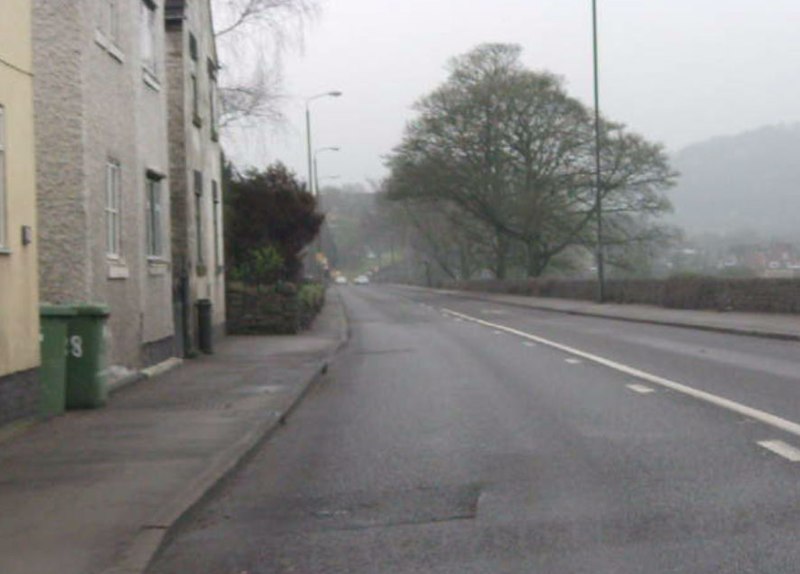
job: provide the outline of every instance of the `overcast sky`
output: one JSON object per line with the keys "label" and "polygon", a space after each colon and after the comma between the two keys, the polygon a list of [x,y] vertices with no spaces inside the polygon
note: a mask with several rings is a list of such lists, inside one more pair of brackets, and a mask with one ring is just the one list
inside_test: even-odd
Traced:
{"label": "overcast sky", "polygon": [[[319,18],[308,27],[303,53],[288,54],[285,60],[285,90],[298,98],[286,101],[285,112],[289,121],[282,130],[266,130],[239,137],[227,148],[237,163],[262,166],[278,158],[306,179],[304,109],[301,97],[331,90],[342,90],[344,97],[319,99],[312,103],[313,147],[340,146],[342,152],[319,155],[321,181],[337,175],[341,182],[361,182],[386,175],[381,158],[399,142],[413,102],[446,79],[446,60],[485,42],[520,43],[524,60],[532,69],[548,70],[565,78],[568,93],[591,105],[592,99],[591,0],[326,0]],[[600,16],[601,74],[601,110],[612,120],[622,121],[632,129],[675,150],[689,143],[771,124],[800,121],[800,0],[598,0]]]}

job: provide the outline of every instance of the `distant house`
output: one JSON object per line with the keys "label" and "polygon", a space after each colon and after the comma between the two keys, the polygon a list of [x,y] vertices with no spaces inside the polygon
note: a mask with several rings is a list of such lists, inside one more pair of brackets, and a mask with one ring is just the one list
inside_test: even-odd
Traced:
{"label": "distant house", "polygon": [[168,74],[170,158],[173,281],[175,286],[176,320],[179,353],[189,356],[198,349],[198,300],[211,301],[214,330],[218,337],[224,332],[225,316],[225,286],[222,217],[222,164],[218,127],[217,59],[209,0],[166,0],[167,69]]}
{"label": "distant house", "polygon": [[42,299],[51,302],[101,302],[111,308],[108,336],[112,377],[162,361],[174,354],[170,236],[169,170],[167,128],[167,72],[163,55],[165,42],[163,0],[34,0],[34,44],[36,128],[40,257],[40,286]]}
{"label": "distant house", "polygon": [[33,75],[31,45],[31,0],[8,0],[4,2],[0,26],[0,426],[23,419],[34,417],[38,413],[39,316],[37,276],[35,152],[33,122]]}

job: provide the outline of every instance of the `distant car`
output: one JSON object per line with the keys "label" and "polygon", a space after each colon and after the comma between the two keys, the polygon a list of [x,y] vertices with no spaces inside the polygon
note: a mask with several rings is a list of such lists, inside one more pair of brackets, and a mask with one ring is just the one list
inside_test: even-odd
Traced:
{"label": "distant car", "polygon": [[349,282],[345,276],[340,275],[335,278],[335,283],[341,285],[345,285]]}
{"label": "distant car", "polygon": [[354,280],[354,284],[357,285],[368,285],[370,282],[369,278],[365,275],[358,275]]}

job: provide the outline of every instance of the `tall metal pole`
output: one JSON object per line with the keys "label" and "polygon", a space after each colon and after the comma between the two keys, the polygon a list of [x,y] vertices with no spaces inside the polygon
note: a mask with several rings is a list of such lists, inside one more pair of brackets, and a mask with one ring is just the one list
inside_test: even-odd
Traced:
{"label": "tall metal pole", "polygon": [[597,0],[592,0],[593,36],[594,87],[595,133],[595,208],[597,220],[597,254],[596,252],[598,286],[597,291],[597,300],[601,303],[605,301],[605,280],[603,236],[601,165],[601,133],[599,90],[599,69],[598,44]]}
{"label": "tall metal pole", "polygon": [[[314,181],[314,185],[316,189],[317,209],[318,211],[322,211],[322,207],[320,193],[318,175],[318,166],[316,152],[313,159]],[[321,259],[323,252],[322,238],[324,221],[317,234],[316,249],[318,255]],[[318,261],[320,272],[320,281],[324,282],[324,271],[322,265],[322,260]]]}
{"label": "tall metal pole", "polygon": [[320,207],[321,209],[320,193],[317,156],[315,152],[313,162],[314,184],[319,209]]}
{"label": "tall metal pole", "polygon": [[[314,173],[312,163],[312,144],[311,129],[310,106],[310,102],[316,99],[324,97],[340,97],[343,93],[339,91],[330,91],[310,97],[305,100],[305,113],[306,129],[307,151],[308,173],[308,184],[309,192],[313,195],[315,194]],[[320,263],[319,270],[320,281],[323,279],[323,271]],[[318,237],[318,248],[321,244]]]}
{"label": "tall metal pole", "polygon": [[306,123],[307,154],[308,168],[308,183],[309,191],[313,196],[315,192],[314,188],[312,164],[312,151],[311,132],[310,109],[309,107],[310,99],[306,101],[305,117]]}
{"label": "tall metal pole", "polygon": [[[317,158],[318,154],[327,151],[339,151],[340,147],[324,147],[314,151],[313,156],[313,175],[314,185],[316,189],[317,207],[318,210],[322,211],[321,194],[319,185],[318,162]],[[322,237],[322,229],[321,227],[316,240],[318,254],[323,254]],[[321,265],[320,262],[320,278],[322,281],[323,275]]]}

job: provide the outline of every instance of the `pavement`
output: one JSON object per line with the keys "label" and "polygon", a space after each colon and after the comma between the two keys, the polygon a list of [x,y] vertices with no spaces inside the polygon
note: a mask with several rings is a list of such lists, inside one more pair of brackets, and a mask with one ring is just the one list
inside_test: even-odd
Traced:
{"label": "pavement", "polygon": [[330,291],[327,304],[309,332],[294,336],[229,336],[219,344],[215,354],[183,363],[181,367],[148,377],[115,393],[107,407],[94,411],[72,412],[34,426],[0,445],[0,573],[9,574],[140,574],[177,524],[277,428],[287,422],[287,416],[319,378],[348,336],[346,317],[338,293]]}
{"label": "pavement", "polygon": [[795,342],[530,309],[433,291],[373,285],[340,288],[353,334],[320,383],[293,414],[291,424],[277,432],[176,530],[149,569],[147,574],[521,574],[797,573],[800,556],[797,534],[800,524],[800,425],[800,355]]}
{"label": "pavement", "polygon": [[[800,315],[722,311],[669,309],[650,305],[600,303],[566,299],[494,294],[469,291],[434,290],[441,293],[478,300],[494,302],[530,309],[558,312],[582,316],[598,317],[626,321],[681,327],[732,334],[755,336],[786,340],[800,340]],[[429,289],[402,286],[407,289],[419,289],[423,292]]]}

